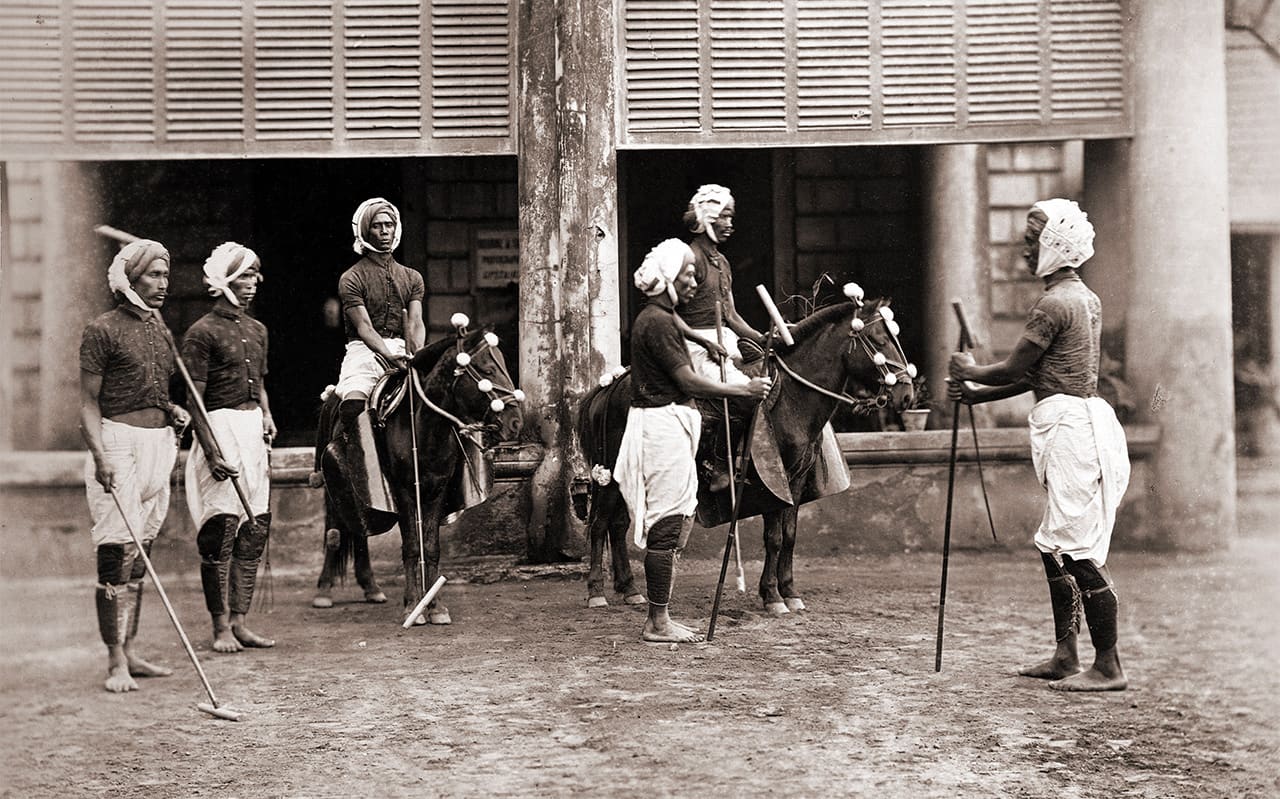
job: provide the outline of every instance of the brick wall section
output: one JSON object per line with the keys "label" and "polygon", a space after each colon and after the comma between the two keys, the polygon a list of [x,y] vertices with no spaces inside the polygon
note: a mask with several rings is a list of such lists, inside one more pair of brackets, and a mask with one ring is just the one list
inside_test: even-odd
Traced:
{"label": "brick wall section", "polygon": [[42,241],[44,232],[41,218],[44,194],[40,164],[12,162],[5,167],[7,182],[5,189],[9,223],[4,235],[3,311],[0,315],[0,346],[6,347],[6,357],[1,362],[9,372],[4,381],[10,395],[2,399],[8,404],[0,412],[4,417],[5,434],[1,439],[12,449],[26,449],[38,446],[39,359],[41,328]]}
{"label": "brick wall section", "polygon": [[1080,188],[1078,180],[1080,151],[1077,143],[1019,143],[987,146],[989,182],[989,227],[991,282],[992,342],[997,353],[1002,355],[1010,350],[1020,334],[1028,311],[1042,291],[1042,283],[1028,272],[1021,256],[1026,214],[1031,205],[1042,199],[1057,197],[1077,198]]}

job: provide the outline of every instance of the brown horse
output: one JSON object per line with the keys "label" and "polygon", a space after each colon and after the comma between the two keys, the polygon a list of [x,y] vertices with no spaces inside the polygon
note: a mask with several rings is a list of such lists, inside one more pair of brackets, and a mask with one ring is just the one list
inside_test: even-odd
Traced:
{"label": "brown horse", "polygon": [[[474,479],[484,469],[479,445],[515,440],[521,430],[523,393],[514,387],[495,336],[484,329],[466,333],[464,324],[459,325],[459,336],[432,343],[414,355],[409,370],[389,376],[374,394],[375,411],[381,406],[381,434],[377,436],[379,453],[396,508],[401,537],[405,582],[403,602],[406,608],[413,608],[437,578],[440,551],[439,526],[476,501]],[[325,561],[318,583],[317,607],[331,606],[330,593],[335,580],[343,578],[349,559],[356,559],[356,574],[368,600],[376,602],[380,593],[369,562],[367,537],[390,529],[371,529],[351,490],[336,396],[330,396],[322,410],[319,441],[326,442],[318,454],[324,475],[326,532]],[[414,623],[449,624],[452,618],[438,595]],[[396,398],[385,402],[379,403],[377,397]]]}
{"label": "brown horse", "polygon": [[[763,515],[765,558],[758,591],[766,609],[775,615],[805,608],[793,582],[793,558],[799,504],[822,495],[815,488],[816,473],[822,468],[821,450],[826,426],[840,403],[850,405],[858,412],[869,413],[890,404],[900,409],[912,402],[914,369],[902,352],[888,299],[862,303],[859,296],[819,310],[790,329],[796,344],[775,351],[770,368],[776,370],[775,387],[756,426],[770,428],[783,474],[772,492],[762,486],[769,481],[754,464],[744,480],[739,518]],[[621,442],[631,398],[630,373],[590,392],[579,409],[578,429],[583,451],[594,468],[586,521],[592,548],[588,584],[589,606],[605,606],[603,556],[606,540],[610,548],[614,589],[631,605],[645,601],[635,586],[627,548],[631,517],[615,482],[602,483],[613,468]],[[699,490],[698,520],[706,527],[728,521],[728,492],[710,493],[703,484]]]}

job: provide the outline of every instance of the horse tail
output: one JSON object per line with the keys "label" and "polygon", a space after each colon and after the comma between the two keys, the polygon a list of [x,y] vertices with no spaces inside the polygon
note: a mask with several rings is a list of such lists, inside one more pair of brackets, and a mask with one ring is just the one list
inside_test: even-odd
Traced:
{"label": "horse tail", "polygon": [[336,417],[336,410],[339,404],[339,400],[333,390],[334,386],[329,386],[321,396],[322,402],[318,414],[318,422],[315,442],[314,465],[314,472],[322,472],[323,462],[323,454],[331,440]]}
{"label": "horse tail", "polygon": [[616,458],[626,420],[626,411],[630,403],[630,376],[629,371],[606,385],[593,388],[584,398],[579,407],[577,422],[577,431],[584,456],[590,465],[601,465],[612,470]]}

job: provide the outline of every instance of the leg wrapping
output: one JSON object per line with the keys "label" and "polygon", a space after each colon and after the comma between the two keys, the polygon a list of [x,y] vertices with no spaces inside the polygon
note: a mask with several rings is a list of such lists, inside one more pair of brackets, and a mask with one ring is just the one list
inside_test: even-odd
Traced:
{"label": "leg wrapping", "polygon": [[112,646],[122,645],[126,640],[129,626],[127,586],[133,558],[129,547],[122,544],[105,544],[96,548],[98,582],[95,592],[95,601],[100,635],[105,645]]}
{"label": "leg wrapping", "polygon": [[271,518],[270,512],[256,516],[254,524],[246,523],[242,525],[234,540],[234,545],[229,574],[229,606],[231,612],[242,614],[249,612],[255,588],[261,557],[267,542]]}
{"label": "leg wrapping", "polygon": [[1055,629],[1055,641],[1060,642],[1073,635],[1078,634],[1082,612],[1080,591],[1074,578],[1059,565],[1052,555],[1041,553],[1049,586]]}
{"label": "leg wrapping", "polygon": [[651,605],[669,605],[673,583],[676,563],[682,543],[681,539],[684,525],[684,518],[680,516],[669,516],[661,519],[653,525],[649,531],[647,547],[644,562],[648,600]]}
{"label": "leg wrapping", "polygon": [[1114,648],[1118,640],[1118,596],[1105,568],[1094,566],[1090,561],[1073,561],[1069,558],[1064,558],[1064,566],[1073,575],[1080,586],[1085,616],[1095,650],[1106,651]]}
{"label": "leg wrapping", "polygon": [[129,583],[126,589],[127,593],[120,600],[131,607],[128,627],[125,632],[126,642],[131,641],[136,637],[138,631],[143,591],[143,585],[142,580]]}
{"label": "leg wrapping", "polygon": [[228,613],[226,593],[227,589],[229,563],[237,527],[237,518],[228,514],[220,514],[209,519],[201,528],[197,537],[197,545],[202,558],[200,573],[207,610],[214,616]]}

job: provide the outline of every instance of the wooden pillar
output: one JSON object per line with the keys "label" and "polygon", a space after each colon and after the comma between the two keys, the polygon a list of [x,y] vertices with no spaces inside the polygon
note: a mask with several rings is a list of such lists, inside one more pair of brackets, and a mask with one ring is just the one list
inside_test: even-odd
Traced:
{"label": "wooden pillar", "polygon": [[926,208],[926,249],[925,304],[929,347],[920,366],[927,377],[935,403],[949,419],[951,409],[945,398],[949,354],[954,352],[959,340],[959,326],[952,307],[953,300],[959,299],[963,304],[974,334],[985,346],[990,347],[990,260],[987,158],[985,146],[973,144],[929,146],[923,154],[923,177]]}
{"label": "wooden pillar", "polygon": [[1126,335],[1128,376],[1145,419],[1160,424],[1163,432],[1153,460],[1152,509],[1156,528],[1166,531],[1169,545],[1194,551],[1228,545],[1236,531],[1229,231],[1227,179],[1227,131],[1223,0],[1169,0],[1161,3],[1132,3],[1134,42],[1131,62],[1135,129],[1130,155],[1130,187],[1132,267]]}
{"label": "wooden pillar", "polygon": [[103,222],[96,164],[79,162],[49,162],[42,167],[43,210],[40,359],[39,384],[39,448],[44,449],[78,449],[82,447],[79,431],[79,347],[83,329],[89,321],[110,307],[111,301],[106,285],[106,271],[117,248],[92,232],[94,226]]}
{"label": "wooden pillar", "polygon": [[529,523],[529,556],[537,561],[579,557],[585,545],[582,528],[570,510],[569,491],[574,477],[585,477],[588,470],[578,449],[573,424],[579,401],[605,369],[620,363],[617,219],[617,164],[614,144],[616,93],[611,71],[600,72],[600,64],[614,64],[615,38],[613,15],[584,0],[521,0],[517,30],[520,110],[520,142],[518,183],[521,237],[520,370],[530,409],[527,423],[545,447],[544,459],[531,479],[532,508]]}

